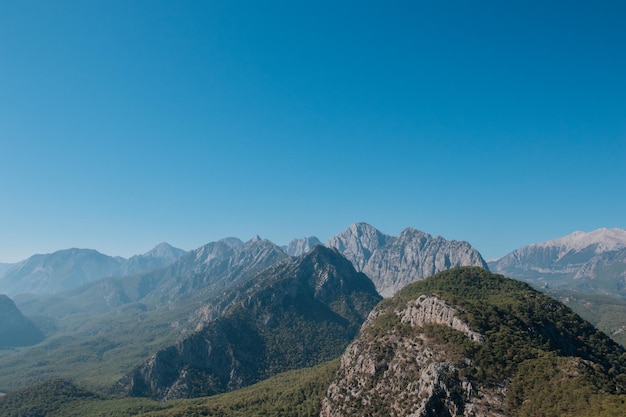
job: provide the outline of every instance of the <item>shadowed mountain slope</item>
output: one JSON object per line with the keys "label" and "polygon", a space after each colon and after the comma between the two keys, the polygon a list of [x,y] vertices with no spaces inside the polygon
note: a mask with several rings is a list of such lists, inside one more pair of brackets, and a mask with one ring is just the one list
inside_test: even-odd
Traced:
{"label": "shadowed mountain slope", "polygon": [[16,347],[33,345],[43,340],[44,336],[40,329],[31,321],[22,314],[11,299],[4,295],[0,295],[0,349],[12,348]]}
{"label": "shadowed mountain slope", "polygon": [[355,335],[364,319],[380,298],[371,282],[365,275],[356,272],[353,266],[335,250],[317,246],[309,253],[291,261],[274,266],[247,280],[230,292],[216,308],[220,315],[205,325],[202,329],[173,346],[162,350],[121,380],[115,388],[134,396],[143,396],[159,399],[168,399],[209,395],[240,388],[286,370],[315,365],[339,355]]}

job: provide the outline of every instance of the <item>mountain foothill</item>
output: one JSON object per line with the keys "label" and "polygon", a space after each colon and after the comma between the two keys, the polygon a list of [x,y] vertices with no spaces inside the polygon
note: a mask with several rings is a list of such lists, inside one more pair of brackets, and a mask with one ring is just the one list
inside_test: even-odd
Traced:
{"label": "mountain foothill", "polygon": [[[450,416],[602,415],[625,405],[626,369],[626,325],[626,230],[601,229],[526,246],[489,263],[467,242],[451,241],[409,227],[396,236],[385,234],[366,223],[355,223],[323,244],[315,237],[296,239],[282,247],[257,236],[246,242],[230,237],[187,251],[162,243],[149,252],[126,259],[108,256],[90,249],[70,249],[33,257],[13,265],[0,265],[0,295],[0,391],[9,393],[0,398],[0,415],[91,415],[93,410],[111,409],[110,415],[250,415],[262,410],[265,415],[349,416],[353,415]],[[574,400],[583,394],[587,401]]]}

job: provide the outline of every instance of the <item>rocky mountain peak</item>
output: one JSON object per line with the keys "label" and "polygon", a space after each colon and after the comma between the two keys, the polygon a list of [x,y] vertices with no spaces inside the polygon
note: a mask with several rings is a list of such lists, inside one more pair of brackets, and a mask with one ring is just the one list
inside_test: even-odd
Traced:
{"label": "rocky mountain peak", "polygon": [[245,243],[257,243],[263,241],[263,239],[258,235],[256,235],[247,242]]}
{"label": "rocky mountain peak", "polygon": [[479,252],[466,242],[454,241],[449,241],[439,236],[434,237],[427,233],[413,228],[405,228],[398,237],[387,236],[366,223],[357,223],[328,241],[327,246],[334,247],[354,264],[357,270],[365,273],[374,283],[379,293],[385,297],[389,297],[405,285],[416,280],[422,279],[444,270],[461,266],[480,266],[487,269],[486,263]]}
{"label": "rocky mountain peak", "polygon": [[326,246],[335,248],[354,264],[358,271],[362,271],[375,250],[387,243],[389,237],[385,235],[373,227],[366,223],[354,223],[347,229],[339,234],[329,239]]}
{"label": "rocky mountain peak", "polygon": [[549,247],[560,247],[567,251],[571,250],[580,251],[591,246],[595,246],[596,253],[618,250],[626,247],[626,230],[617,228],[602,228],[589,232],[575,231],[569,235],[559,238],[540,243],[533,244],[532,246],[544,248]]}
{"label": "rocky mountain peak", "polygon": [[308,252],[316,245],[320,245],[323,243],[316,237],[312,236],[299,239],[295,239],[291,241],[288,245],[283,248],[286,253],[291,256],[299,256]]}
{"label": "rocky mountain peak", "polygon": [[626,296],[626,230],[602,228],[589,232],[575,232],[563,237],[522,247],[489,264],[491,270],[518,279],[525,280],[539,286],[548,286],[555,289],[560,288],[592,293]]}
{"label": "rocky mountain peak", "polygon": [[220,239],[221,242],[223,242],[232,248],[243,245],[244,242],[239,239],[235,237],[230,237],[226,238]]}
{"label": "rocky mountain peak", "polygon": [[346,290],[350,290],[367,288],[370,292],[377,292],[369,279],[356,271],[352,263],[343,256],[334,248],[328,248],[321,245],[317,245],[309,252],[298,258],[294,264],[294,269],[301,271],[299,275],[301,275],[308,280],[308,286],[315,290],[315,296],[319,298],[329,299]]}
{"label": "rocky mountain peak", "polygon": [[165,258],[176,259],[180,257],[185,251],[181,249],[176,248],[165,242],[161,242],[152,249],[144,254],[143,256],[147,257],[160,258]]}

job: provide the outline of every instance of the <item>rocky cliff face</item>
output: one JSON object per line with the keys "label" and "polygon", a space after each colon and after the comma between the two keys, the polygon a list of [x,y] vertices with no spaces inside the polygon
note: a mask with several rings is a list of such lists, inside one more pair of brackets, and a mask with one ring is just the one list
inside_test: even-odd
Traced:
{"label": "rocky cliff face", "polygon": [[43,340],[44,336],[40,330],[28,319],[22,315],[11,299],[4,295],[0,295],[0,349],[3,349],[16,347],[33,345]]}
{"label": "rocky cliff face", "polygon": [[353,263],[358,270],[364,272],[374,283],[380,294],[384,297],[390,297],[403,287],[410,283],[430,276],[441,271],[460,266],[477,266],[488,268],[479,252],[466,242],[456,241],[449,241],[439,236],[434,237],[426,233],[410,228],[405,229],[398,237],[387,236],[366,223],[358,223],[353,225],[345,231],[329,240],[327,246],[336,248]]}
{"label": "rocky cliff face", "polygon": [[575,232],[567,236],[549,241],[522,247],[489,264],[490,269],[514,278],[527,281],[539,286],[547,286],[554,288],[570,289],[588,293],[599,293],[626,296],[626,230],[603,228],[588,233],[582,232]]}
{"label": "rocky cliff face", "polygon": [[[320,417],[334,417],[360,415],[401,416],[504,416],[504,390],[500,387],[490,387],[463,376],[457,353],[432,343],[426,335],[419,330],[428,325],[446,326],[461,333],[472,343],[483,343],[484,336],[470,329],[469,325],[457,316],[457,310],[436,296],[422,295],[402,308],[390,310],[378,309],[372,313],[363,327],[362,335],[346,350],[334,383],[329,387],[327,395],[323,402]],[[381,321],[395,321],[400,327],[407,326],[402,332],[373,330]],[[463,368],[472,361],[467,358],[463,358]]]}
{"label": "rocky cliff face", "polygon": [[277,264],[252,277],[225,294],[220,303],[210,306],[209,321],[200,330],[173,346],[159,352],[121,380],[114,389],[136,396],[145,396],[161,400],[214,394],[239,388],[286,370],[314,365],[339,355],[353,338],[364,319],[380,298],[370,280],[363,274],[357,273],[353,266],[336,251],[319,246],[305,255],[290,261]]}
{"label": "rocky cliff face", "polygon": [[356,223],[351,225],[348,229],[329,239],[326,246],[335,248],[349,260],[351,261],[357,270],[364,271],[370,258],[377,249],[384,246],[389,242],[394,241],[393,237],[384,234],[368,224],[364,223]]}
{"label": "rocky cliff face", "polygon": [[[558,302],[535,291],[525,284],[492,274],[480,268],[468,267],[446,271],[407,286],[393,297],[380,303],[369,316],[356,340],[347,348],[341,359],[340,367],[323,401],[320,417],[357,416],[449,416],[498,417],[512,415],[536,415],[562,401],[563,396],[574,395],[567,389],[584,387],[591,393],[600,393],[607,389],[615,394],[623,392],[626,379],[626,363],[624,349]],[[571,404],[558,404],[559,410],[566,410]],[[545,399],[536,397],[543,389]]]}

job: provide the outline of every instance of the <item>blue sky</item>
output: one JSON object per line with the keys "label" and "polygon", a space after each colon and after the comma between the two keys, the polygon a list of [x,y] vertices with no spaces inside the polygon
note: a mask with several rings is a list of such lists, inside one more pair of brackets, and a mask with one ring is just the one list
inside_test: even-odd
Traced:
{"label": "blue sky", "polygon": [[520,246],[565,235],[573,231],[626,226],[626,11],[623,2],[530,1],[494,2],[441,1],[353,2],[315,1],[54,1],[6,0],[0,3],[0,262],[15,262],[31,255],[72,247],[89,247],[111,255],[128,256],[144,252],[163,240],[188,250],[229,235],[246,240],[257,234],[283,245],[296,237],[314,235],[324,240],[361,220],[393,235],[410,226],[444,238],[470,241],[487,258],[499,257]]}

